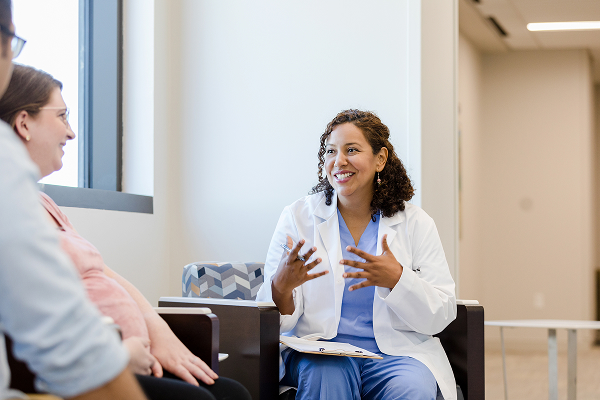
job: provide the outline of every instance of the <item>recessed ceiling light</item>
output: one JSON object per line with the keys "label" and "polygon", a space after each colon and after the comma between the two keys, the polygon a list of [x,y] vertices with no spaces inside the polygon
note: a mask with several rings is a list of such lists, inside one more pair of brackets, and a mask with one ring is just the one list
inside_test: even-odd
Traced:
{"label": "recessed ceiling light", "polygon": [[576,21],[572,22],[554,22],[532,23],[527,24],[527,29],[530,31],[548,31],[571,30],[600,30],[600,21]]}

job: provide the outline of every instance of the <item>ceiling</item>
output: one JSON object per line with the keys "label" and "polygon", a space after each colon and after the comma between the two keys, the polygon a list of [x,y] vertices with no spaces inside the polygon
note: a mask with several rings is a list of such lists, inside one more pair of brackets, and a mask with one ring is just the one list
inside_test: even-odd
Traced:
{"label": "ceiling", "polygon": [[[477,48],[484,52],[489,53],[524,50],[563,49],[587,49],[593,58],[594,81],[600,84],[600,30],[591,31],[531,32],[527,31],[526,24],[532,22],[587,21],[600,21],[600,0],[459,0],[459,31],[472,41]],[[506,34],[502,35],[489,17],[492,17]]]}

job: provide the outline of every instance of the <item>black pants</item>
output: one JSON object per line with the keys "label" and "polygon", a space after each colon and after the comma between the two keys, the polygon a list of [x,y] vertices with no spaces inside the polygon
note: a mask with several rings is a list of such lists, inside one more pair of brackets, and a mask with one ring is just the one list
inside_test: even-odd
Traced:
{"label": "black pants", "polygon": [[135,375],[145,394],[149,400],[197,400],[251,400],[251,396],[245,387],[235,380],[223,377],[218,378],[213,385],[209,385],[199,382],[200,387],[195,386],[181,380],[167,377],[159,378],[151,376]]}

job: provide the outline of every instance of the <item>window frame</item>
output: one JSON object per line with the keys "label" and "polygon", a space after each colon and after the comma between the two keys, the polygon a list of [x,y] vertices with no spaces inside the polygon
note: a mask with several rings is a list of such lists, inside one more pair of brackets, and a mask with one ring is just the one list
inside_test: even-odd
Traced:
{"label": "window frame", "polygon": [[78,128],[81,139],[79,143],[78,188],[46,184],[41,186],[41,190],[48,194],[60,206],[147,213],[153,214],[153,197],[122,193],[122,146],[123,124],[122,112],[123,102],[123,0],[79,0],[79,52],[80,56],[79,77],[79,107],[81,116]]}
{"label": "window frame", "polygon": [[153,197],[106,190],[63,186],[47,184],[39,184],[40,190],[52,198],[54,202],[60,206],[82,208],[144,213],[153,214]]}

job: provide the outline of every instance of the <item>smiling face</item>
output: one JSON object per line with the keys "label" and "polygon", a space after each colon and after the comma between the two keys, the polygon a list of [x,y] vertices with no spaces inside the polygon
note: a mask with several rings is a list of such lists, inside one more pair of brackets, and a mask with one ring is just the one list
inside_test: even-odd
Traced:
{"label": "smiling face", "polygon": [[33,116],[26,111],[21,111],[17,116],[15,123],[15,128],[17,132],[23,139],[31,158],[39,167],[42,177],[44,177],[62,168],[62,158],[64,154],[63,148],[68,140],[74,139],[75,135],[66,119],[67,108],[61,94],[60,88],[56,87],[52,92],[48,103],[42,107],[37,115]]}
{"label": "smiling face", "polygon": [[326,142],[325,161],[325,170],[329,182],[336,192],[339,200],[347,204],[351,202],[356,204],[369,205],[373,196],[375,174],[384,168],[387,157],[387,149],[383,148],[377,154],[373,154],[372,148],[361,130],[351,123],[343,123],[333,129]]}

